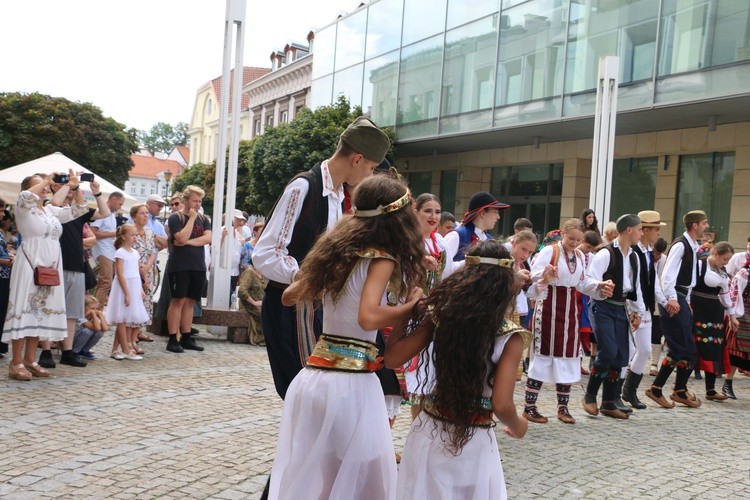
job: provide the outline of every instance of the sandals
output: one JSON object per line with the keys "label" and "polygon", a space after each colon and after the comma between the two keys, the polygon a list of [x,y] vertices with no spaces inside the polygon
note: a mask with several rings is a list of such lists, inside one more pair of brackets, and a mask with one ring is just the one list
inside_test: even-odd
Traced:
{"label": "sandals", "polygon": [[141,332],[138,336],[138,341],[150,342],[154,342],[154,339],[146,334],[142,333]]}
{"label": "sandals", "polygon": [[132,342],[131,345],[131,349],[138,355],[146,354],[144,350],[140,348],[136,342]]}
{"label": "sandals", "polygon": [[24,364],[17,365],[9,364],[9,378],[12,379],[22,381],[28,381],[32,380],[32,374],[25,368]]}
{"label": "sandals", "polygon": [[24,366],[28,372],[30,372],[33,377],[45,378],[50,376],[50,372],[43,368],[36,362],[30,364],[28,363],[24,363]]}

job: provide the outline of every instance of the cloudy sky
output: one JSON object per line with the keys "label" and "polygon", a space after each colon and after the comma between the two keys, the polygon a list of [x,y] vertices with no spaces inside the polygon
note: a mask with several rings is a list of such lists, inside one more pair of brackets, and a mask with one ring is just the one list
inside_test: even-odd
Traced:
{"label": "cloudy sky", "polygon": [[[189,120],[198,87],[221,74],[226,1],[217,0],[0,0],[0,92],[37,92],[98,105],[108,115],[129,127],[147,129],[159,121],[174,123]],[[270,67],[270,54],[275,49],[282,49],[288,41],[306,42],[307,32],[331,23],[340,13],[355,11],[361,0],[247,0],[244,66]]]}

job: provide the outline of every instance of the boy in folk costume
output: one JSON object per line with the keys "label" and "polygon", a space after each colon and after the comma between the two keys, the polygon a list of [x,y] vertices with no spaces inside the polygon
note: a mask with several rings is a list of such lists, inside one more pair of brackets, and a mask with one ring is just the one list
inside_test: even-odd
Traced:
{"label": "boy in folk costume", "polygon": [[[684,214],[683,221],[687,230],[675,240],[669,250],[661,278],[662,289],[667,302],[659,305],[661,326],[668,345],[668,352],[650,389],[646,389],[646,395],[664,408],[674,408],[674,401],[690,407],[698,407],[701,403],[696,397],[687,391],[687,383],[697,352],[692,330],[692,314],[688,301],[689,295],[697,280],[697,251],[704,232],[709,226],[706,213],[700,209]],[[676,367],[677,373],[673,392],[670,397],[672,404],[663,396],[662,387]]]}
{"label": "boy in folk costume", "polygon": [[577,303],[577,292],[600,298],[610,297],[614,286],[611,281],[598,281],[586,275],[583,254],[577,250],[583,239],[583,225],[580,219],[569,219],[562,228],[562,240],[546,247],[535,257],[531,271],[533,284],[528,291],[528,297],[536,302],[531,323],[534,340],[526,387],[526,402],[523,416],[529,421],[537,423],[547,423],[548,419],[537,411],[536,402],[538,394],[544,382],[556,383],[558,405],[557,418],[563,422],[573,424],[576,420],[569,414],[568,405],[571,384],[580,380],[582,352],[579,337],[579,314]]}
{"label": "boy in folk costume", "polygon": [[645,409],[646,405],[637,398],[637,390],[650,359],[652,348],[652,329],[654,322],[654,313],[657,302],[665,302],[657,276],[653,248],[660,236],[661,227],[667,225],[661,221],[659,212],[647,210],[637,213],[642,223],[643,234],[638,244],[631,246],[638,258],[640,270],[639,277],[644,304],[648,311],[633,334],[633,342],[630,349],[634,348],[622,388],[622,399],[637,409]]}
{"label": "boy in folk costume", "polygon": [[[341,135],[334,155],[306,172],[297,175],[287,186],[275,205],[253,252],[253,265],[269,280],[262,303],[261,314],[263,331],[276,389],[282,400],[292,380],[302,368],[304,360],[309,353],[298,337],[298,308],[281,305],[281,293],[293,282],[301,263],[319,236],[342,218],[345,198],[343,183],[354,186],[373,173],[374,169],[383,161],[390,145],[389,137],[367,118],[359,117],[353,121]],[[322,330],[322,311],[314,312],[314,319],[303,313],[299,320],[304,321],[317,339]],[[305,338],[311,345],[316,339]]]}
{"label": "boy in folk costume", "polygon": [[[629,357],[629,340],[630,328],[637,329],[646,312],[642,297],[639,276],[639,260],[631,246],[637,244],[642,235],[641,220],[633,214],[627,214],[620,217],[617,221],[618,238],[596,254],[589,269],[589,275],[596,280],[608,279],[615,283],[615,288],[612,296],[603,300],[596,299],[592,308],[596,325],[597,345],[597,354],[583,401],[583,410],[592,415],[598,415],[599,411],[603,414],[614,418],[627,419],[631,410],[617,404],[621,381],[620,374],[623,367],[627,365]],[[596,401],[599,388],[603,386],[602,407],[597,409]]]}

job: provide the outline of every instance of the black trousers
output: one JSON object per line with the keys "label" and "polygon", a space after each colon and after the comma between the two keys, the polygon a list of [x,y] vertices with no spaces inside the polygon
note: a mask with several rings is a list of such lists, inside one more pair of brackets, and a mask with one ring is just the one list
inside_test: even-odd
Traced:
{"label": "black trousers", "polygon": [[[287,389],[296,375],[303,367],[299,352],[297,329],[296,308],[283,306],[281,302],[282,289],[267,285],[262,303],[261,312],[261,322],[266,344],[267,352],[276,390],[280,397],[284,400]],[[322,332],[322,310],[316,308],[314,322],[314,337],[319,338]]]}
{"label": "black trousers", "polygon": [[675,362],[684,361],[688,362],[688,366],[692,365],[696,358],[697,350],[692,329],[692,315],[690,307],[684,298],[678,295],[678,302],[680,306],[680,311],[674,317],[670,317],[665,308],[659,304],[661,329],[667,343],[668,349],[667,355]]}

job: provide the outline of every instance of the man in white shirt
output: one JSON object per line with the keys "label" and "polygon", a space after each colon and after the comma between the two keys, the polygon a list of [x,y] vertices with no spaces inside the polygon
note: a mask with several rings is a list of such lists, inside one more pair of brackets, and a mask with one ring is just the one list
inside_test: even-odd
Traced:
{"label": "man in white shirt", "polygon": [[[342,218],[345,196],[343,184],[353,187],[372,174],[374,170],[384,159],[390,144],[389,137],[367,118],[359,117],[341,134],[337,148],[333,156],[291,180],[276,203],[253,252],[253,265],[269,280],[262,303],[261,319],[268,354],[276,389],[282,400],[291,381],[302,368],[305,356],[322,332],[322,311],[311,312],[304,304],[294,307],[282,306],[281,299],[282,291],[291,284],[299,270],[299,266],[319,236]],[[297,324],[307,325],[306,332],[297,332]]]}
{"label": "man in white shirt", "polygon": [[[650,389],[646,390],[646,395],[664,408],[674,408],[674,401],[690,407],[698,407],[701,403],[695,396],[687,391],[687,384],[697,352],[692,329],[692,315],[688,301],[691,289],[695,286],[697,278],[697,253],[703,233],[709,226],[706,213],[700,209],[684,214],[683,220],[686,230],[680,237],[676,238],[669,250],[661,277],[661,287],[667,303],[659,305],[661,327],[668,346],[668,352]],[[676,368],[676,378],[673,392],[670,397],[672,404],[663,396],[662,387]]]}
{"label": "man in white shirt", "polygon": [[124,196],[121,192],[115,191],[110,194],[107,201],[107,205],[110,212],[109,216],[95,221],[90,224],[90,228],[98,240],[92,251],[92,255],[99,265],[98,280],[95,295],[102,309],[107,304],[113,276],[115,250],[114,243],[118,226],[117,217],[117,213],[121,208],[125,200]]}
{"label": "man in white shirt", "polygon": [[[591,372],[583,402],[584,411],[593,415],[600,413],[614,418],[627,419],[632,410],[624,406],[620,400],[621,376],[622,368],[628,365],[629,357],[629,338],[630,329],[637,329],[646,312],[639,277],[639,261],[631,246],[637,244],[642,235],[642,227],[640,217],[632,214],[625,214],[617,220],[618,238],[596,254],[588,269],[589,276],[598,281],[610,280],[614,282],[615,288],[613,295],[603,300],[595,299],[593,309],[596,327],[597,345],[597,356]],[[597,409],[596,398],[600,387],[602,387],[602,406]]]}

